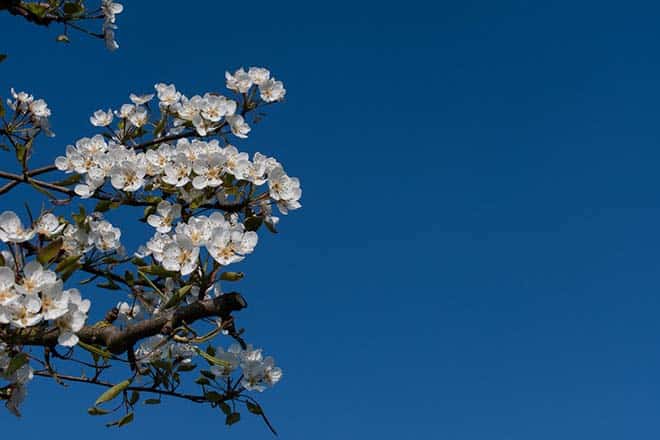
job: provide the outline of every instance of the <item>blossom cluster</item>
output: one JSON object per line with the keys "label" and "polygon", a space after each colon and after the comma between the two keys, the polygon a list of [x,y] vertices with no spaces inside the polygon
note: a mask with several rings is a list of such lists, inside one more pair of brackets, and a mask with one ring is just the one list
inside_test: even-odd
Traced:
{"label": "blossom cluster", "polygon": [[0,266],[0,324],[9,324],[16,328],[25,328],[34,326],[44,321],[52,321],[59,330],[58,344],[69,347],[78,344],[78,337],[75,333],[79,331],[85,324],[91,301],[82,299],[77,289],[70,289],[64,290],[62,281],[58,279],[56,273],[46,269],[36,260],[25,264],[20,272],[15,270],[10,266],[15,266],[15,261],[5,259],[5,263],[9,266]]}
{"label": "blossom cluster", "polygon": [[[50,124],[48,119],[51,115],[51,111],[47,103],[44,99],[35,99],[34,96],[26,92],[16,92],[12,87],[10,91],[13,99],[7,99],[7,104],[10,109],[14,111],[16,117],[26,117],[27,121],[21,121],[21,125],[27,122],[31,122],[33,127],[32,132],[41,129],[47,136],[54,136],[50,129]],[[19,126],[14,127],[19,129]],[[34,133],[27,133],[31,135]]]}
{"label": "blossom cluster", "polygon": [[16,213],[12,211],[5,211],[0,216],[0,241],[8,243],[21,243],[31,240],[37,234],[50,239],[61,236],[63,241],[62,249],[70,255],[81,255],[95,248],[103,252],[112,251],[121,251],[122,247],[120,242],[121,230],[102,218],[96,212],[94,216],[87,216],[82,225],[62,223],[53,213],[45,213],[39,217],[32,227],[25,227]]}
{"label": "blossom cluster", "polygon": [[143,246],[139,249],[137,255],[143,258],[150,255],[167,270],[180,272],[183,276],[193,272],[197,266],[200,249],[203,245],[212,257],[223,266],[243,260],[246,255],[253,252],[258,240],[257,232],[251,231],[246,231],[244,225],[237,221],[237,217],[233,216],[228,220],[221,214],[216,212],[208,216],[192,216],[185,222],[178,223],[173,233],[158,232],[163,231],[169,232],[176,212],[180,212],[180,206],[163,200],[158,206],[159,215],[153,215],[148,218],[149,223],[157,228],[155,235]]}
{"label": "blossom cluster", "polygon": [[120,47],[115,39],[115,31],[117,28],[116,23],[116,15],[120,14],[123,10],[123,5],[111,0],[102,0],[101,8],[104,18],[103,26],[102,27],[104,39],[108,50],[113,51]]}
{"label": "blossom cluster", "polygon": [[263,392],[268,386],[273,386],[280,381],[282,374],[281,368],[275,366],[274,359],[270,356],[264,357],[262,353],[262,349],[255,349],[252,345],[248,345],[244,350],[239,345],[234,344],[226,351],[221,347],[217,348],[214,356],[227,364],[223,366],[213,366],[210,371],[220,378],[224,378],[228,377],[240,368],[241,385],[247,390]]}

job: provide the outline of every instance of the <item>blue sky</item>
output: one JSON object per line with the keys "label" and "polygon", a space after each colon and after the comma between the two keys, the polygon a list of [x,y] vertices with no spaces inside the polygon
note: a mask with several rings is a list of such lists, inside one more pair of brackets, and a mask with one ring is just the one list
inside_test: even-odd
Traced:
{"label": "blue sky", "polygon": [[[30,91],[50,102],[56,138],[42,146],[42,161],[49,162],[76,138],[94,133],[86,120],[94,110],[125,103],[129,92],[148,92],[156,81],[174,82],[188,95],[223,88],[224,70],[251,65],[267,65],[287,85],[287,102],[275,108],[239,148],[276,155],[303,184],[303,209],[282,220],[280,235],[264,235],[255,253],[241,267],[248,275],[239,287],[251,306],[238,317],[250,340],[273,354],[286,373],[282,382],[261,400],[283,439],[425,438],[434,439],[657,439],[660,434],[660,296],[659,109],[660,95],[659,7],[653,3],[484,1],[381,3],[342,2],[294,4],[160,1],[129,3],[118,20],[120,51],[105,53],[101,43],[74,34],[70,46],[54,43],[56,30],[37,29],[8,16],[0,16],[1,48],[11,57],[0,66],[0,89],[5,96],[10,86]],[[22,421],[0,412],[4,435],[49,434],[72,439],[184,435],[258,439],[272,438],[260,421],[245,414],[243,422],[227,430],[221,417],[209,409],[174,401],[160,408],[143,408],[125,434],[114,432],[84,412],[99,390],[74,385],[65,391],[46,381],[32,385]],[[3,211],[29,193],[0,201]],[[139,230],[126,233],[135,241],[144,238]]]}

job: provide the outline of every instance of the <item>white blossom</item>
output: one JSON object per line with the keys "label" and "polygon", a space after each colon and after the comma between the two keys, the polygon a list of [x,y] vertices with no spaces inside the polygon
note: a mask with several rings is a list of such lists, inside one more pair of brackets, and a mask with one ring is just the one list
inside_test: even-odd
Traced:
{"label": "white blossom", "polygon": [[173,204],[163,199],[156,207],[157,214],[150,214],[147,219],[148,224],[155,228],[159,233],[166,233],[170,231],[172,227],[172,222],[181,215],[181,205],[177,204]]}
{"label": "white blossom", "polygon": [[50,237],[59,233],[63,230],[66,225],[59,223],[59,219],[52,213],[45,213],[38,219],[35,225],[35,231],[39,234]]}
{"label": "white blossom", "polygon": [[230,126],[232,133],[236,136],[240,138],[247,138],[247,134],[252,130],[241,115],[227,115],[226,119]]}
{"label": "white blossom", "polygon": [[4,242],[21,243],[30,240],[34,237],[35,233],[34,229],[26,229],[24,228],[20,219],[13,211],[4,211],[0,216],[0,240]]}
{"label": "white blossom", "polygon": [[253,84],[252,78],[249,75],[243,68],[239,68],[233,75],[228,72],[225,73],[226,83],[227,88],[234,91],[241,93],[246,93],[250,88]]}
{"label": "white blossom", "polygon": [[111,108],[106,112],[99,110],[95,111],[93,115],[90,118],[90,123],[95,126],[99,127],[103,127],[107,126],[111,124],[113,120],[113,114]]}

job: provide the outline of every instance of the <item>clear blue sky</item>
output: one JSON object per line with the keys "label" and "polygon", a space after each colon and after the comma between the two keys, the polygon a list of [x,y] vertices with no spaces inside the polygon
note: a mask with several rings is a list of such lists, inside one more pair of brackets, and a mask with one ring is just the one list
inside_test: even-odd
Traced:
{"label": "clear blue sky", "polygon": [[[107,54],[100,43],[75,35],[70,46],[54,43],[55,30],[36,29],[10,17],[0,16],[0,42],[10,58],[0,66],[0,91],[13,86],[46,98],[54,112],[55,140],[42,147],[49,161],[75,139],[93,133],[86,119],[95,110],[125,103],[129,92],[148,92],[156,81],[174,82],[189,95],[223,87],[223,71],[249,65],[267,65],[288,87],[287,97],[240,147],[276,155],[303,183],[303,209],[283,219],[279,236],[266,235],[242,267],[248,274],[240,287],[251,306],[238,316],[250,340],[274,354],[286,373],[281,383],[261,399],[283,439],[446,439],[455,440],[657,439],[660,435],[660,30],[656,2],[568,2],[490,1],[373,3],[175,2],[130,2],[118,19],[120,51]],[[244,413],[244,421],[228,430],[213,410],[176,401],[160,408],[144,408],[124,434],[109,430],[84,412],[99,390],[75,386],[58,393],[55,384],[33,382],[23,421],[0,412],[3,437],[51,435],[71,439],[131,437],[261,439],[272,438],[260,421]]]}

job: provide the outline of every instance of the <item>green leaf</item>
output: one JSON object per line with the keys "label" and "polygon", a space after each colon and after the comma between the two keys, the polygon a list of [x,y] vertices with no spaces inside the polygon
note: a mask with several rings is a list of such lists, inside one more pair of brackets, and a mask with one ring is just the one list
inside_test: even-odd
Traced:
{"label": "green leaf", "polygon": [[43,18],[46,14],[48,10],[48,6],[36,3],[28,3],[22,2],[22,6],[30,12],[40,18]]}
{"label": "green leaf", "polygon": [[94,209],[94,211],[99,212],[105,212],[109,210],[109,209],[113,209],[118,207],[120,206],[119,202],[114,202],[110,200],[102,200],[97,203],[97,204]]}
{"label": "green leaf", "polygon": [[201,374],[206,378],[213,380],[217,379],[216,378],[216,376],[211,372],[207,370],[200,370],[200,374]]}
{"label": "green leaf", "polygon": [[185,297],[191,289],[193,285],[186,285],[181,288],[176,292],[172,296],[169,300],[164,307],[165,309],[173,307],[179,304]]}
{"label": "green leaf", "polygon": [[226,417],[226,425],[232,425],[240,421],[240,413],[235,412],[233,413],[232,413]]}
{"label": "green leaf", "polygon": [[244,223],[246,231],[255,231],[259,229],[259,228],[262,224],[264,220],[264,216],[251,216],[246,219]]}
{"label": "green leaf", "polygon": [[74,16],[81,15],[84,13],[84,7],[82,4],[78,3],[70,2],[66,2],[63,6],[63,12],[66,14],[70,16]]}
{"label": "green leaf", "polygon": [[37,256],[37,260],[43,265],[46,265],[52,261],[59,253],[62,247],[63,242],[61,239],[57,239],[46,246],[40,249]]}
{"label": "green leaf", "polygon": [[160,399],[150,398],[145,400],[144,399],[144,404],[150,405],[154,405],[162,403]]}
{"label": "green leaf", "polygon": [[[5,112],[4,105],[3,106],[1,99],[0,101],[0,117],[4,117],[5,116]],[[0,53],[0,62],[4,59]]]}
{"label": "green leaf", "polygon": [[70,266],[74,265],[79,261],[82,256],[83,255],[73,255],[75,256],[70,256],[63,259],[59,262],[55,268],[56,273],[57,272],[63,272],[67,270]]}
{"label": "green leaf", "polygon": [[79,174],[72,174],[72,175],[66,178],[56,182],[54,183],[60,186],[67,186],[72,185],[78,183],[81,179],[81,175]]}
{"label": "green leaf", "polygon": [[124,426],[130,423],[134,420],[134,414],[135,413],[131,412],[129,413],[123,417],[117,422],[117,426],[120,427]]}
{"label": "green leaf", "polygon": [[89,415],[96,416],[101,415],[105,415],[109,413],[110,411],[101,408],[95,407],[89,407],[87,411]]}
{"label": "green leaf", "polygon": [[257,404],[251,402],[246,400],[246,404],[248,411],[254,414],[259,415],[263,415],[263,411],[261,407]]}
{"label": "green leaf", "polygon": [[140,395],[138,391],[132,391],[131,395],[129,399],[129,403],[130,405],[134,405],[139,401]]}
{"label": "green leaf", "polygon": [[193,347],[196,352],[205,359],[211,364],[217,365],[219,366],[228,367],[231,365],[229,362],[216,358],[215,357],[208,354],[204,351],[195,346],[196,347]]}
{"label": "green leaf", "polygon": [[107,281],[103,282],[97,284],[98,287],[110,290],[119,290],[122,288],[112,280],[108,279]]}
{"label": "green leaf", "polygon": [[195,382],[196,384],[201,385],[209,385],[210,383],[210,382],[207,378],[203,377],[200,377],[195,380]]}
{"label": "green leaf", "polygon": [[21,352],[14,356],[9,363],[5,373],[6,376],[10,376],[16,372],[20,368],[28,362],[29,358],[26,353]]}
{"label": "green leaf", "polygon": [[196,365],[191,363],[182,363],[184,364],[180,364],[177,368],[177,371],[184,372],[188,372],[194,370],[196,367]]}
{"label": "green leaf", "polygon": [[225,415],[229,416],[232,412],[232,410],[230,406],[225,402],[220,402],[219,405],[220,408]]}
{"label": "green leaf", "polygon": [[99,405],[114,399],[123,391],[130,386],[131,380],[125,380],[115,385],[106,391],[96,400],[95,405]]}
{"label": "green leaf", "polygon": [[240,272],[224,272],[220,275],[220,279],[226,281],[238,281],[244,278],[244,273]]}
{"label": "green leaf", "polygon": [[106,359],[112,358],[112,354],[108,351],[94,345],[89,344],[82,342],[84,341],[80,341],[79,340],[78,345],[85,350],[93,354],[97,355]]}

